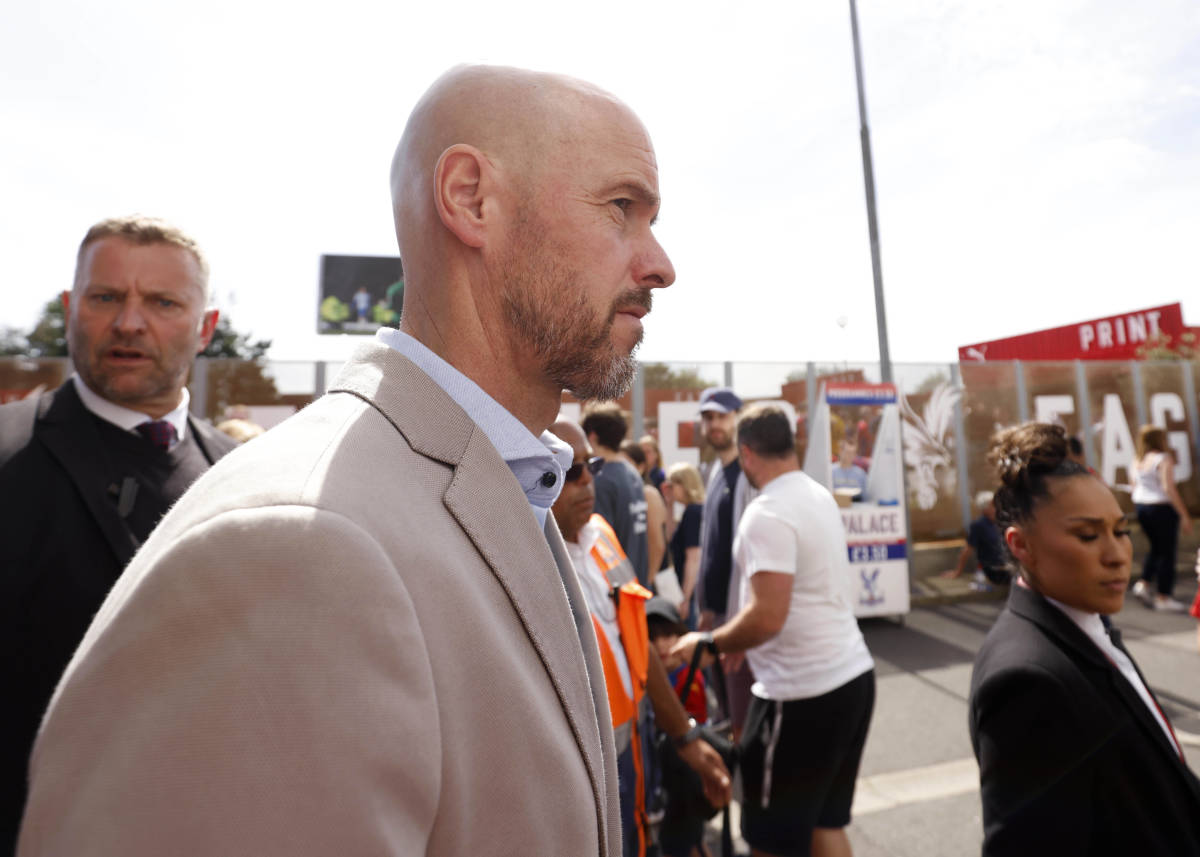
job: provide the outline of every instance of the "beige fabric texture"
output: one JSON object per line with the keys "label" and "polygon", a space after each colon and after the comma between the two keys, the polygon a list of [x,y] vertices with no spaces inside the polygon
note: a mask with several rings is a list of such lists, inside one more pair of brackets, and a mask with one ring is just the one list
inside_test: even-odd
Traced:
{"label": "beige fabric texture", "polygon": [[282,425],[225,457],[186,493],[139,552],[99,612],[52,699],[31,760],[31,788],[18,853],[23,857],[46,855],[619,855],[620,823],[612,734],[596,643],[575,574],[551,516],[541,531],[515,478],[484,434],[433,381],[397,352],[372,342],[361,347],[325,396]]}

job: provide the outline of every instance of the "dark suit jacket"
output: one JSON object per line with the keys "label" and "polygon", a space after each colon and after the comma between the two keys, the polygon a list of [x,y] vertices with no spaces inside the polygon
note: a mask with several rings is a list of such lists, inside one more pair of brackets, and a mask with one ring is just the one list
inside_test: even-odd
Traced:
{"label": "dark suit jacket", "polygon": [[988,635],[976,659],[969,702],[970,734],[980,769],[984,831],[983,855],[1125,855],[1175,857],[1200,854],[1200,783],[1184,763],[1141,698],[1113,664],[1069,618],[1034,591],[1014,585],[1007,605]]}
{"label": "dark suit jacket", "polygon": [[[35,399],[0,406],[0,610],[0,685],[4,700],[0,720],[0,854],[14,845],[24,798],[28,757],[39,723],[56,684],[103,599],[139,546],[117,513],[117,498],[108,488],[122,477],[109,466],[94,422],[71,381]],[[206,458],[212,463],[235,446],[232,440],[204,423],[189,418],[189,426]]]}

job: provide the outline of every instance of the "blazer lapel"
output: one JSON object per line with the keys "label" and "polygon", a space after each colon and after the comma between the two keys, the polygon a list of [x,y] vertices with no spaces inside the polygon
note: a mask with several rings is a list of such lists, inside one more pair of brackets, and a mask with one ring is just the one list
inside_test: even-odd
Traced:
{"label": "blazer lapel", "polygon": [[92,421],[92,416],[80,400],[72,382],[68,381],[45,400],[46,404],[35,425],[35,435],[65,470],[112,549],[120,565],[124,568],[136,551],[139,543],[118,515],[115,498],[112,494],[111,474],[105,468],[106,458],[99,435]]}
{"label": "blazer lapel", "polygon": [[[376,407],[404,436],[415,451],[453,466],[455,473],[442,500],[504,588],[557,693],[591,779],[599,818],[614,818],[608,803],[607,772],[602,742],[606,724],[608,746],[612,741],[605,691],[595,692],[589,674],[601,676],[596,645],[578,584],[552,517],[543,533],[520,486],[485,434],[434,381],[398,352],[377,342],[361,346],[329,391],[355,393]],[[604,850],[608,850],[609,831],[600,830]],[[579,645],[561,646],[561,640],[579,641]],[[560,556],[551,552],[551,541],[556,543]]]}
{"label": "blazer lapel", "polygon": [[202,454],[211,466],[222,457],[236,447],[237,443],[211,426],[189,414],[188,419],[188,426]]}
{"label": "blazer lapel", "polygon": [[[1077,660],[1083,660],[1092,671],[1101,675],[1100,681],[1107,683],[1146,736],[1177,764],[1181,761],[1178,751],[1167,738],[1157,720],[1135,689],[1105,653],[1101,651],[1077,625],[1037,593],[1014,585],[1010,594],[1009,608],[1035,623],[1045,632],[1053,637],[1065,648],[1071,651]],[[1153,693],[1133,658],[1129,657],[1142,681],[1153,698]]]}
{"label": "blazer lapel", "polygon": [[1014,583],[1010,591],[1008,606],[1015,613],[1034,623],[1077,658],[1086,661],[1091,667],[1113,669],[1112,663],[1075,623],[1036,592]]}
{"label": "blazer lapel", "polygon": [[[1181,762],[1181,748],[1168,739],[1161,726],[1141,697],[1126,678],[1114,666],[1110,679],[1115,690],[1138,724],[1149,737],[1153,741],[1177,763]],[[1136,662],[1120,640],[1120,634],[1118,630],[1114,642],[1129,658],[1138,676],[1165,720],[1166,715]]]}

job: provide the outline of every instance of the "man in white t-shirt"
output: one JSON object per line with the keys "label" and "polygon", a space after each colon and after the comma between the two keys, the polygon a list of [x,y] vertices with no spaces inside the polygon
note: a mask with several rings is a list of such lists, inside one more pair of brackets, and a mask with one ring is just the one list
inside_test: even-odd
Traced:
{"label": "man in white t-shirt", "polygon": [[707,646],[710,656],[745,652],[757,680],[742,740],[741,768],[743,780],[742,834],[756,855],[809,855],[831,857],[852,854],[843,828],[849,823],[854,786],[874,702],[873,662],[855,620],[851,601],[852,579],[840,513],[830,493],[799,470],[791,424],[781,408],[758,405],[742,414],[737,430],[742,469],[759,494],[742,516],[734,545],[735,569],[743,581],[742,610],[710,634],[694,633],[683,636],[671,653],[689,659],[696,645]]}

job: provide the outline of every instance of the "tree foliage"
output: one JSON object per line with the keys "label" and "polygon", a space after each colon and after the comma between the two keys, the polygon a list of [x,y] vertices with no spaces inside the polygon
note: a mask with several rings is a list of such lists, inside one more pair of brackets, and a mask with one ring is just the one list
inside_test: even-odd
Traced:
{"label": "tree foliage", "polygon": [[216,358],[237,358],[247,360],[257,360],[263,358],[271,345],[271,340],[262,340],[252,341],[250,334],[236,332],[228,316],[220,316],[213,337],[208,347],[202,352],[202,356]]}
{"label": "tree foliage", "polygon": [[32,330],[27,333],[16,327],[5,327],[0,334],[0,356],[20,356],[32,358],[63,357],[67,356],[67,348],[64,309],[60,295],[55,297],[44,306],[41,316]]}
{"label": "tree foliage", "polygon": [[699,371],[693,368],[672,369],[670,365],[663,363],[647,363],[642,365],[645,389],[672,390],[700,390],[712,386],[716,386],[717,382],[705,379],[700,375]]}
{"label": "tree foliage", "polygon": [[1190,331],[1185,331],[1176,338],[1161,332],[1150,338],[1148,342],[1136,350],[1137,356],[1141,359],[1149,361],[1180,360],[1194,360],[1200,357],[1200,348],[1198,348],[1196,335]]}

